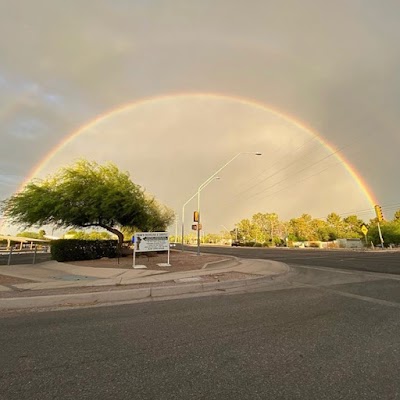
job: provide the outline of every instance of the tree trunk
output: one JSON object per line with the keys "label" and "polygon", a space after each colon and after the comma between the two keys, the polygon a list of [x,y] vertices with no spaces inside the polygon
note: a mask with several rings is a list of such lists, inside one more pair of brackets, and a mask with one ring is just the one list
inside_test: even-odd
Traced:
{"label": "tree trunk", "polygon": [[98,225],[101,227],[116,235],[118,238],[117,251],[118,255],[120,255],[124,238],[124,237],[123,233],[119,231],[119,230],[109,226],[105,225]]}

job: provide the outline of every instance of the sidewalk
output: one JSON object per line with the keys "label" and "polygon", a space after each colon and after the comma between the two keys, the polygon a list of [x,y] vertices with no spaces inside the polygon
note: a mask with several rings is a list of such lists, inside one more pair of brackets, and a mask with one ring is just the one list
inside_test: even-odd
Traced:
{"label": "sidewalk", "polygon": [[274,276],[281,275],[289,271],[289,267],[283,263],[266,260],[247,260],[230,257],[221,258],[220,262],[207,263],[200,268],[188,271],[172,272],[156,270],[145,269],[141,270],[116,268],[103,268],[89,267],[51,261],[36,265],[0,266],[0,275],[31,281],[27,282],[0,285],[0,310],[30,308],[57,307],[105,303],[124,302],[149,298],[179,295],[212,291],[235,287],[245,286],[254,281],[264,278],[270,279]]}

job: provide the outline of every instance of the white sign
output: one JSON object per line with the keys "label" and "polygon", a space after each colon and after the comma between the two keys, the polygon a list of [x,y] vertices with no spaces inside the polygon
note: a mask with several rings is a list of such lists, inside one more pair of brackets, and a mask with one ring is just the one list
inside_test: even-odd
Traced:
{"label": "white sign", "polygon": [[138,252],[167,251],[169,251],[169,238],[167,232],[142,232],[140,233],[136,233],[135,238],[135,251]]}

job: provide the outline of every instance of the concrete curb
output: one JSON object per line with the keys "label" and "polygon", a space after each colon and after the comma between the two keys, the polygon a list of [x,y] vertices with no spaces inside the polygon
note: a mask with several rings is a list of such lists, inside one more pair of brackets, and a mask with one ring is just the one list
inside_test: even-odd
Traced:
{"label": "concrete curb", "polygon": [[8,298],[0,299],[0,311],[4,311],[30,309],[39,309],[60,307],[87,306],[100,304],[104,303],[108,304],[128,302],[140,300],[151,299],[200,293],[209,293],[242,287],[246,287],[266,281],[271,281],[279,275],[271,275],[254,278],[221,282],[216,282],[189,284],[172,286],[164,286],[144,288],[98,292],[44,296],[24,297]]}
{"label": "concrete curb", "polygon": [[206,263],[201,269],[203,270],[208,268],[210,267],[214,267],[214,266],[218,268],[220,267],[224,267],[228,268],[229,267],[233,267],[240,264],[241,263],[237,257],[232,257],[221,260],[215,261],[214,261]]}
{"label": "concrete curb", "polygon": [[139,288],[139,289],[120,291],[96,292],[77,294],[70,294],[46,296],[25,297],[0,299],[0,310],[10,310],[38,308],[64,307],[82,305],[92,305],[105,302],[119,302],[136,300],[140,300],[150,296],[151,288]]}
{"label": "concrete curb", "polygon": [[[252,278],[217,282],[212,282],[174,285],[172,286],[156,286],[144,288],[112,290],[97,292],[65,294],[59,295],[50,295],[27,297],[0,298],[0,311],[55,308],[65,308],[77,306],[92,306],[102,304],[116,304],[120,303],[144,300],[160,299],[169,297],[194,294],[199,293],[210,293],[243,287],[247,287],[265,282],[270,282],[277,278],[289,272],[290,268],[289,265],[278,262],[283,268],[282,272],[264,276],[257,276]],[[240,260],[236,258],[234,261],[235,265],[241,264]],[[227,263],[229,267],[233,260],[222,260]]]}

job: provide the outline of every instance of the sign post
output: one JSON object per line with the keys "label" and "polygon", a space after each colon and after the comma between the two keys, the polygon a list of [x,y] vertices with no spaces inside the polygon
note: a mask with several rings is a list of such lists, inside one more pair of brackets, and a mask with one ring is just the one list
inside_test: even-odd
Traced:
{"label": "sign post", "polygon": [[166,267],[170,266],[170,253],[169,236],[167,232],[141,232],[136,234],[132,239],[133,245],[133,268],[138,268],[140,267],[135,265],[136,255],[137,252],[150,252],[167,251],[167,263],[157,264],[160,266]]}

